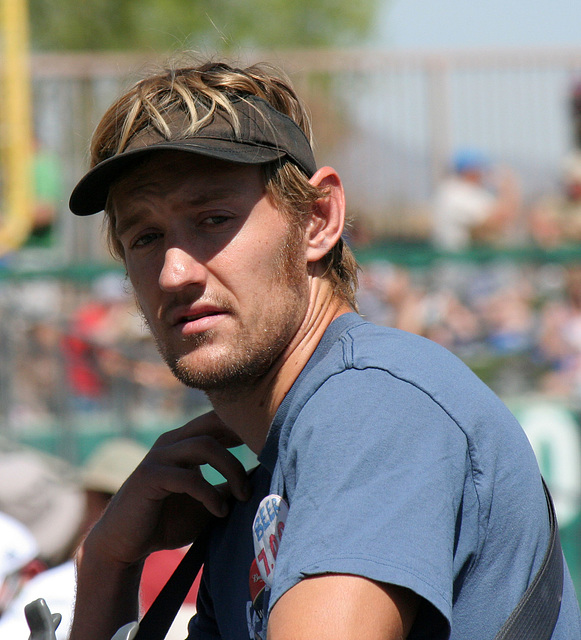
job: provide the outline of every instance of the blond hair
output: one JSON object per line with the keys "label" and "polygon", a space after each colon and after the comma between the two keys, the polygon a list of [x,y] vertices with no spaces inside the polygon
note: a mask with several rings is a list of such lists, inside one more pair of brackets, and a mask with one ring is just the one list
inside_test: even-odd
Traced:
{"label": "blond hair", "polygon": [[[279,70],[264,64],[250,66],[244,69],[236,68],[224,63],[206,63],[196,67],[169,68],[148,76],[135,84],[108,109],[96,129],[91,144],[91,166],[95,166],[107,159],[123,152],[135,137],[152,128],[168,139],[176,138],[167,122],[178,112],[188,114],[186,129],[179,132],[180,139],[192,136],[210,120],[218,108],[226,113],[236,132],[238,125],[238,116],[231,102],[232,97],[254,95],[265,100],[278,111],[291,118],[302,130],[312,145],[312,129],[308,112],[295,92],[289,79]],[[284,159],[262,165],[266,193],[292,224],[302,228],[316,201],[325,196],[325,191],[311,185],[306,175],[291,161]],[[357,263],[349,247],[341,239],[324,258],[327,267],[324,277],[330,280],[337,295],[356,309]],[[112,254],[119,259],[124,260],[123,249],[115,232],[115,215],[110,201],[105,208],[105,221],[107,237]]]}

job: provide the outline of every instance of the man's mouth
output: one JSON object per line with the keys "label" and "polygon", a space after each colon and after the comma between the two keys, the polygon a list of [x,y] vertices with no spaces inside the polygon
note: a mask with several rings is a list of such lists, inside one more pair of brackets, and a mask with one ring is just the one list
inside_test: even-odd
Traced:
{"label": "man's mouth", "polygon": [[196,321],[202,318],[208,317],[221,314],[223,312],[215,311],[213,312],[199,313],[185,316],[177,323],[180,324]]}
{"label": "man's mouth", "polygon": [[191,310],[186,310],[176,311],[171,317],[171,325],[185,334],[191,334],[200,333],[215,328],[220,320],[227,314],[226,310],[212,306]]}

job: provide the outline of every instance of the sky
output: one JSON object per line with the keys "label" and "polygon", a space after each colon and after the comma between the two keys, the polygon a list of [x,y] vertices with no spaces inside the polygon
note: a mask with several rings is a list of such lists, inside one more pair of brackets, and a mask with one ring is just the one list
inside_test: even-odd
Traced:
{"label": "sky", "polygon": [[437,49],[521,47],[556,47],[581,46],[581,0],[386,0],[387,4],[383,13],[377,43],[388,49]]}

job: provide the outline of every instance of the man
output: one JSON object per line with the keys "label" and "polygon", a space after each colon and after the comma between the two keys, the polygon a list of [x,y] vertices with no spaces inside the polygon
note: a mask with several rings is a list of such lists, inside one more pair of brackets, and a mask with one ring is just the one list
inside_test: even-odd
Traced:
{"label": "man", "polygon": [[[111,107],[96,130],[92,145],[92,170],[76,185],[70,207],[79,216],[105,211],[111,247],[124,262],[142,312],[169,367],[182,382],[206,391],[215,411],[161,436],[85,541],[79,557],[77,605],[71,639],[108,639],[122,624],[137,618],[136,596],[143,559],[153,550],[186,544],[209,523],[212,528],[195,616],[190,625],[190,638],[298,640],[317,638],[491,638],[509,615],[542,562],[549,535],[547,507],[536,462],[522,430],[501,402],[461,363],[441,347],[411,334],[375,327],[355,314],[356,265],[341,237],[346,211],[341,179],[332,168],[315,166],[306,113],[285,78],[262,67],[235,69],[223,64],[208,64],[197,68],[173,70],[144,79]],[[579,637],[581,625],[568,572],[555,638]],[[244,441],[259,456],[260,464],[249,476],[226,448]],[[210,463],[227,479],[224,488],[205,483],[198,465]]]}

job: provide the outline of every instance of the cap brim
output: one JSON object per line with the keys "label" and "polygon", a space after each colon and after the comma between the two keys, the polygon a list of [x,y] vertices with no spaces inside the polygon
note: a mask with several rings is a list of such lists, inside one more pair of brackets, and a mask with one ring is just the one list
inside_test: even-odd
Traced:
{"label": "cap brim", "polygon": [[88,172],[78,183],[72,192],[69,202],[70,211],[79,216],[91,215],[104,210],[112,184],[131,168],[152,153],[163,151],[180,151],[235,163],[256,165],[274,161],[286,155],[285,150],[240,143],[233,146],[231,141],[195,138],[186,140],[162,142],[124,152],[106,159]]}

